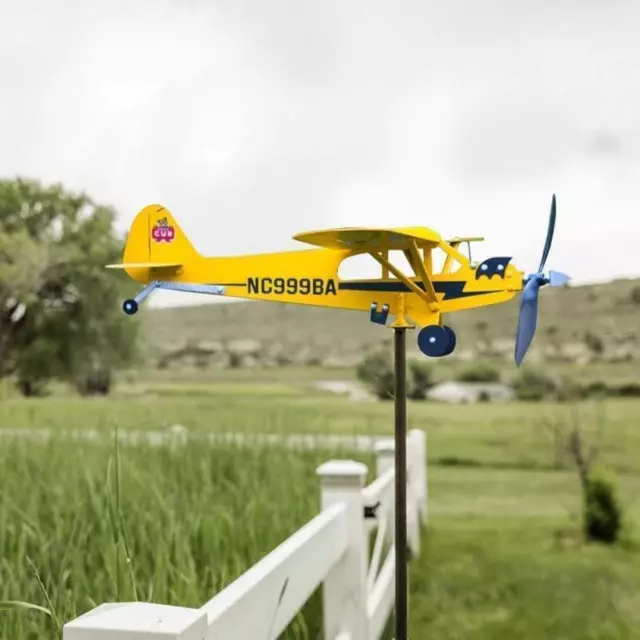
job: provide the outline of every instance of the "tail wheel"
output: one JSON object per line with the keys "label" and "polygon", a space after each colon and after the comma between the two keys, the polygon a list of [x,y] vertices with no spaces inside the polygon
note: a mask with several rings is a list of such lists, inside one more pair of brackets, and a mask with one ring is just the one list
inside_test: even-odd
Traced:
{"label": "tail wheel", "polygon": [[122,306],[124,312],[128,315],[134,315],[138,310],[138,304],[134,299],[125,300]]}

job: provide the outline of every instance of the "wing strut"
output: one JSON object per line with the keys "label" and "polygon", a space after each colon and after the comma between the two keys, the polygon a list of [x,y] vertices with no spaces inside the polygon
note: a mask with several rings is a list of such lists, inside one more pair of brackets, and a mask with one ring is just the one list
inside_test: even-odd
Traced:
{"label": "wing strut", "polygon": [[425,270],[426,282],[422,280],[425,285],[425,290],[423,290],[384,257],[380,254],[376,252],[370,252],[370,255],[384,267],[401,281],[413,292],[421,298],[429,307],[432,311],[437,311],[439,307],[434,289]]}
{"label": "wing strut", "polygon": [[437,298],[435,290],[420,255],[416,241],[412,239],[409,250],[411,257],[410,263],[414,269],[415,275],[421,278],[426,292],[431,299],[431,307],[434,311],[438,309]]}

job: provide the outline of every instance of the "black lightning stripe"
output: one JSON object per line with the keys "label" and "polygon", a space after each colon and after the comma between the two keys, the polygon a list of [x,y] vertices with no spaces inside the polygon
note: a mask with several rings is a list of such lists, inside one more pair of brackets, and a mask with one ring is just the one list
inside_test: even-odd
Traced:
{"label": "black lightning stripe", "polygon": [[[339,283],[338,287],[340,290],[363,291],[404,292],[409,292],[411,291],[405,283],[400,281],[396,282],[371,281],[367,282],[345,282]],[[432,283],[434,288],[437,293],[444,293],[443,300],[449,300],[501,292],[501,290],[491,291],[473,291],[465,292],[464,287],[467,281],[433,281]],[[424,283],[420,282],[413,282],[420,288],[424,290]]]}

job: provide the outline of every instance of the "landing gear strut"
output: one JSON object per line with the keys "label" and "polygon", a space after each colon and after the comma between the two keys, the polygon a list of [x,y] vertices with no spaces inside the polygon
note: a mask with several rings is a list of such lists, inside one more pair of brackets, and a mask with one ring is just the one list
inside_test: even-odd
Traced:
{"label": "landing gear strut", "polygon": [[148,297],[155,289],[159,287],[161,283],[153,281],[140,291],[138,295],[134,298],[125,300],[122,305],[122,308],[125,314],[130,315],[134,315],[137,313],[140,303]]}
{"label": "landing gear strut", "polygon": [[456,336],[453,330],[449,326],[429,325],[420,330],[418,334],[418,346],[422,353],[429,357],[441,357],[449,355],[454,351],[456,344]]}

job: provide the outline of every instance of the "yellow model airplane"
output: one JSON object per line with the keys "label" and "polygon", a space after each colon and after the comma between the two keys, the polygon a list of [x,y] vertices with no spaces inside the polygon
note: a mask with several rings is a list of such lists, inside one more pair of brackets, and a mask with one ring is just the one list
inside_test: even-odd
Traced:
{"label": "yellow model airplane", "polygon": [[[555,225],[556,201],[553,195],[547,238],[538,272],[526,277],[512,264],[510,257],[493,257],[476,264],[458,250],[461,244],[484,240],[476,237],[458,237],[445,242],[436,231],[422,227],[378,229],[372,228],[342,228],[296,234],[295,239],[321,248],[287,252],[231,257],[203,257],[195,250],[168,210],[159,205],[149,205],[140,211],[133,222],[124,252],[123,264],[107,265],[111,268],[124,269],[131,278],[147,286],[133,299],[125,300],[123,311],[130,315],[137,313],[139,303],[155,289],[167,289],[233,297],[365,311],[370,311],[370,321],[385,325],[389,314],[395,315],[394,327],[407,326],[407,317],[421,327],[418,336],[419,349],[427,356],[439,357],[451,354],[457,345],[453,329],[443,324],[443,315],[450,313],[505,302],[523,290],[516,340],[515,359],[519,366],[536,331],[538,290],[543,284],[564,285],[570,278],[553,270],[545,277],[543,270],[550,248]],[[375,279],[341,280],[337,270],[343,260],[358,254],[368,254],[381,266],[381,276]],[[389,254],[394,251],[403,253],[413,272],[407,276],[389,260]],[[443,268],[437,272],[433,268],[433,253],[439,250],[445,253]]]}

